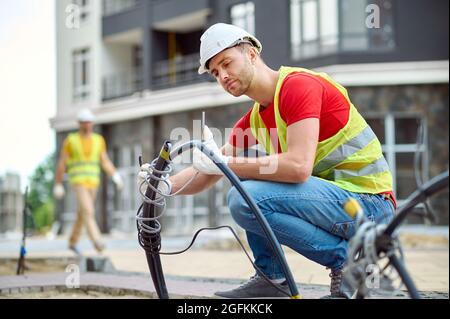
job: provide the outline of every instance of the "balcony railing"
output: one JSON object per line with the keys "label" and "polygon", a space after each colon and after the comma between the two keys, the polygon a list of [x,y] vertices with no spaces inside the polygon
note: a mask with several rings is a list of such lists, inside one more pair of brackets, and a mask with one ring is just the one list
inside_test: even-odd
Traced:
{"label": "balcony railing", "polygon": [[103,16],[108,16],[122,12],[130,9],[135,7],[139,2],[141,0],[103,0]]}
{"label": "balcony railing", "polygon": [[129,70],[119,73],[106,76],[103,79],[102,88],[103,86],[103,94],[102,96],[103,100],[107,100],[122,97],[131,95],[134,93],[139,92],[143,90],[143,76],[142,69],[133,69]]}
{"label": "balcony railing", "polygon": [[190,84],[203,81],[208,80],[205,76],[200,76],[197,71],[199,66],[199,53],[189,55],[179,56],[171,60],[167,60],[159,61],[154,64],[152,78],[152,87],[155,89],[159,89],[172,87],[182,85]]}

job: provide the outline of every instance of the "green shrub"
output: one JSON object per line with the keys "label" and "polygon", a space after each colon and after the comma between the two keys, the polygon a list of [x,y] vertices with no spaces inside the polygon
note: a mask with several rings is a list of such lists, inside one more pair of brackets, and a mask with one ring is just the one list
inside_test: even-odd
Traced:
{"label": "green shrub", "polygon": [[33,210],[33,214],[34,218],[35,226],[38,231],[44,233],[50,230],[53,222],[54,221],[55,213],[54,201],[52,200],[48,200],[48,201],[39,207]]}

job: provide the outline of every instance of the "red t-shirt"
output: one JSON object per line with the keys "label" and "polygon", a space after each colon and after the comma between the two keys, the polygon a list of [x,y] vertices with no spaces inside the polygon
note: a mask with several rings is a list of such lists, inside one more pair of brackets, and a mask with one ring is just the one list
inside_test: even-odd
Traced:
{"label": "red t-shirt", "polygon": [[[279,96],[279,111],[281,116],[288,126],[301,120],[309,118],[315,118],[319,119],[320,130],[319,131],[319,142],[323,141],[333,136],[347,124],[349,118],[350,108],[349,102],[336,87],[322,77],[302,72],[296,72],[287,76],[282,85]],[[251,133],[250,124],[250,117],[252,110],[251,108],[235,125],[233,130],[229,138],[229,143],[234,146],[240,148],[246,148],[258,143]],[[260,115],[267,129],[275,129],[276,125],[274,113],[274,105],[272,101],[269,105],[260,107]],[[271,130],[271,137],[273,145],[278,145],[278,153],[282,153],[278,137],[274,130]],[[387,192],[391,196],[395,206],[395,200],[392,192]]]}

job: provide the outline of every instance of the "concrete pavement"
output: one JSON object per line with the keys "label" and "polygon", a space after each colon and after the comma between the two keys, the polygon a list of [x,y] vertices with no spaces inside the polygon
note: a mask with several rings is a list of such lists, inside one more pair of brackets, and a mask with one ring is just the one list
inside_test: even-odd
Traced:
{"label": "concrete pavement", "polygon": [[[254,270],[243,252],[232,246],[224,249],[219,246],[209,244],[212,238],[200,240],[193,249],[181,255],[169,256],[161,256],[165,275],[173,280],[190,278],[188,281],[196,280],[202,282],[228,283],[237,282],[247,279],[254,274]],[[405,257],[407,268],[410,272],[419,289],[423,291],[448,293],[449,287],[449,261],[448,228],[447,232],[440,230],[438,235],[425,232],[405,232],[406,238],[411,243],[406,242]],[[148,268],[143,250],[137,243],[135,236],[123,236],[119,238],[115,237],[105,237],[107,249],[104,253],[112,262],[117,271],[144,275],[148,275]],[[303,257],[290,249],[285,248],[286,257],[296,280],[301,285],[321,285],[320,294],[328,289],[329,282],[328,271],[323,267]],[[66,248],[66,239],[62,237],[52,240],[47,240],[43,238],[29,238],[28,243],[28,258],[55,257],[71,257],[75,256]],[[1,240],[0,245],[0,258],[17,257],[19,248],[19,241]],[[177,250],[187,245],[191,238],[164,238],[163,243],[163,251],[169,251]],[[88,257],[96,254],[87,240],[82,240],[80,247]]]}

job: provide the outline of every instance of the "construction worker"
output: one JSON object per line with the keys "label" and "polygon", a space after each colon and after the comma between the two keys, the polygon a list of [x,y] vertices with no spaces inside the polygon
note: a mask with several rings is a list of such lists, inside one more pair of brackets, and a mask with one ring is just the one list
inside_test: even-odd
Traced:
{"label": "construction worker", "polygon": [[100,182],[100,165],[108,175],[111,176],[118,190],[123,189],[123,181],[120,175],[109,158],[106,151],[106,145],[103,137],[93,131],[95,117],[89,109],[83,109],[78,113],[79,131],[68,135],[64,141],[57,166],[53,193],[56,199],[62,199],[65,193],[63,185],[63,180],[66,166],[70,185],[75,194],[77,205],[77,216],[69,240],[69,248],[78,255],[82,255],[77,246],[83,228],[85,225],[89,237],[95,249],[100,253],[104,250],[105,246],[102,240],[100,231],[95,218],[95,202],[97,190]]}
{"label": "construction worker", "polygon": [[[226,92],[236,97],[246,95],[254,101],[254,105],[235,125],[227,143],[220,150],[207,127],[203,133],[208,147],[215,152],[230,169],[243,180],[243,186],[258,205],[281,244],[289,247],[305,257],[330,269],[331,285],[329,298],[350,298],[355,291],[343,281],[343,268],[346,262],[348,242],[355,231],[354,221],[343,210],[344,203],[351,197],[356,198],[369,218],[377,223],[386,223],[392,219],[396,205],[392,189],[392,177],[377,137],[351,102],[346,89],[325,74],[301,68],[282,67],[278,70],[270,69],[261,58],[262,45],[254,36],[236,26],[220,23],[210,27],[201,37],[199,74],[207,72],[213,76]],[[281,267],[249,206],[234,187],[228,192],[228,204],[232,215],[237,224],[244,228],[258,268],[284,291],[289,292]],[[223,176],[215,164],[195,149],[193,159],[193,165],[170,178],[172,193],[178,192],[195,173],[201,172],[180,194],[194,194],[209,188]],[[283,297],[280,292],[257,274],[237,289],[215,293],[220,297],[241,298]],[[263,146],[266,154],[257,158],[239,157],[238,153],[257,144]],[[147,164],[141,170],[149,169]]]}

